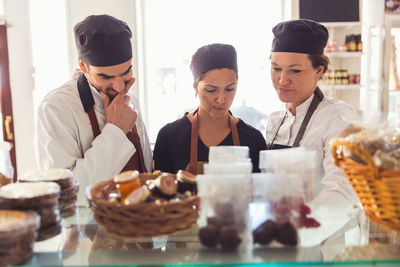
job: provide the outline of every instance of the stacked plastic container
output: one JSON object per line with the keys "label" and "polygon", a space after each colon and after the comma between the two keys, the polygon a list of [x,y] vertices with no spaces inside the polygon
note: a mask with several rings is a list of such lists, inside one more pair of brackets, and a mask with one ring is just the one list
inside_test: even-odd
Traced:
{"label": "stacked plastic container", "polygon": [[199,237],[201,242],[204,246],[214,248],[233,249],[246,247],[249,241],[248,214],[248,205],[251,198],[251,180],[252,164],[249,156],[249,151],[248,147],[238,146],[219,146],[215,147],[210,147],[209,158],[209,163],[204,165],[204,175],[198,175],[197,179],[198,193],[201,198],[201,212],[199,220]]}
{"label": "stacked plastic container", "polygon": [[268,150],[260,151],[259,167],[262,173],[271,173],[283,175],[288,174],[296,175],[299,177],[293,182],[300,183],[299,186],[303,193],[306,201],[311,201],[319,191],[320,187],[320,183],[317,177],[317,155],[315,151],[307,150],[301,147],[293,148],[277,150]]}
{"label": "stacked plastic container", "polygon": [[311,217],[311,208],[306,204],[314,197],[316,189],[316,153],[302,148],[292,148],[288,149],[260,151],[260,157],[259,166],[262,173],[252,175],[253,186],[253,200],[249,207],[251,217],[250,226],[252,231],[253,243],[261,245],[274,245],[295,246],[299,244],[298,229],[305,227],[320,227],[320,223]]}

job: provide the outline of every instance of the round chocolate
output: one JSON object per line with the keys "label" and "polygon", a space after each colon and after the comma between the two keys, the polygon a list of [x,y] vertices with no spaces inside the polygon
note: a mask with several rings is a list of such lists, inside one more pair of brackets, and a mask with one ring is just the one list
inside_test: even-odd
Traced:
{"label": "round chocolate", "polygon": [[219,239],[219,229],[212,225],[210,225],[200,228],[199,233],[199,239],[201,243],[205,246],[210,247],[215,247],[218,245]]}
{"label": "round chocolate", "polygon": [[264,245],[266,245],[272,242],[276,235],[276,224],[275,222],[271,220],[267,220],[267,221],[258,226],[254,231],[253,229],[253,241],[254,243],[258,243]]}
{"label": "round chocolate", "polygon": [[276,240],[282,244],[292,246],[294,246],[298,244],[298,240],[297,231],[290,221],[287,221],[287,222],[279,224],[276,225]]}
{"label": "round chocolate", "polygon": [[219,240],[221,245],[224,249],[235,249],[238,247],[242,240],[241,239],[239,236],[237,229],[235,226],[225,226],[220,229],[220,236]]}

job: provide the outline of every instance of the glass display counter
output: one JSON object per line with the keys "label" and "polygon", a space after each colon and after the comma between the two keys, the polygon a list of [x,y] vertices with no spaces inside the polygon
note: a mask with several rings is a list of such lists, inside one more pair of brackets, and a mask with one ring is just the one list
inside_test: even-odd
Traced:
{"label": "glass display counter", "polygon": [[[93,212],[88,208],[82,207],[78,208],[76,216],[64,220],[62,233],[50,239],[35,243],[33,257],[24,265],[31,266],[85,266],[89,265],[126,266],[137,266],[144,265],[159,266],[166,265],[170,266],[215,265],[223,266],[242,265],[276,266],[343,265],[365,266],[372,265],[387,265],[400,266],[400,239],[399,234],[385,231],[378,226],[371,223],[366,219],[361,209],[352,205],[331,204],[313,207],[313,216],[321,222],[321,227],[298,230],[300,244],[296,247],[285,247],[273,243],[269,246],[261,246],[249,244],[235,251],[228,251],[202,247],[198,239],[196,227],[187,233],[172,236],[137,239],[124,238],[111,235],[93,219]],[[253,209],[252,219],[256,220],[257,214]]]}

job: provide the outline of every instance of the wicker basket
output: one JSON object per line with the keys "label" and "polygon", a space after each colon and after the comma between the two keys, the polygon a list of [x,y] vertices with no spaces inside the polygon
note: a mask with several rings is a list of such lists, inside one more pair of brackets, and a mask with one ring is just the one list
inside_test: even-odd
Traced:
{"label": "wicker basket", "polygon": [[[95,220],[105,228],[109,233],[131,238],[142,238],[175,234],[189,230],[196,225],[199,212],[200,200],[199,196],[192,196],[182,200],[176,201],[170,201],[162,204],[150,203],[143,203],[128,205],[118,202],[111,202],[106,200],[109,194],[117,191],[115,182],[112,180],[103,181],[98,183],[90,189],[87,190],[87,196],[89,203],[93,210]],[[155,179],[157,175],[149,174],[140,174],[139,177],[143,185],[148,179]]]}
{"label": "wicker basket", "polygon": [[[379,224],[390,230],[400,232],[400,171],[380,168],[376,166],[371,155],[366,151],[352,143],[342,139],[334,139],[331,144],[331,151],[334,161],[337,166],[342,168],[358,196],[359,197],[367,216],[370,220]],[[358,160],[356,161],[343,155],[344,148],[351,152],[352,155],[358,157]]]}

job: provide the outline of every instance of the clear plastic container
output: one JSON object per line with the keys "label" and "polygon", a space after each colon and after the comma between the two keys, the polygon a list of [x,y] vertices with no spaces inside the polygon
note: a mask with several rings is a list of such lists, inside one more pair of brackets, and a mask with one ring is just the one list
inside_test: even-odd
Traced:
{"label": "clear plastic container", "polygon": [[[250,222],[250,227],[252,234],[253,243],[257,245],[283,246],[294,246],[298,245],[299,241],[294,215],[299,208],[301,204],[301,190],[298,190],[298,184],[299,176],[291,174],[281,174],[262,173],[258,174],[253,174],[252,178],[253,182],[253,201],[249,204]],[[293,204],[293,207],[284,201],[290,200],[290,204]]]}
{"label": "clear plastic container", "polygon": [[252,163],[250,162],[243,162],[223,163],[211,163],[211,162],[207,164],[204,164],[204,174],[251,174],[252,172]]}
{"label": "clear plastic container", "polygon": [[298,229],[305,227],[319,227],[319,223],[313,218],[309,217],[311,213],[311,209],[306,203],[301,186],[301,180],[297,174],[285,174],[259,173],[252,175],[253,187],[253,199],[249,206],[249,215],[251,219],[249,224],[252,234],[253,243],[257,245],[284,246],[297,246],[300,241],[298,234]]}
{"label": "clear plastic container", "polygon": [[212,146],[209,150],[209,162],[216,163],[222,163],[238,161],[242,161],[246,158],[245,162],[249,156],[249,148],[246,146]]}
{"label": "clear plastic container", "polygon": [[259,169],[264,173],[287,174],[297,174],[301,182],[300,187],[303,191],[306,201],[311,201],[317,194],[320,187],[320,183],[317,176],[317,155],[316,151],[308,150],[302,147],[295,147],[297,148],[292,148],[276,150],[270,150],[260,151]]}
{"label": "clear plastic container", "polygon": [[197,175],[198,194],[201,198],[201,208],[200,217],[198,221],[199,229],[199,238],[202,244],[207,247],[229,249],[246,248],[249,243],[248,212],[248,206],[249,200],[247,196],[252,192],[246,192],[246,185],[249,179],[243,174],[222,174],[217,175]]}

